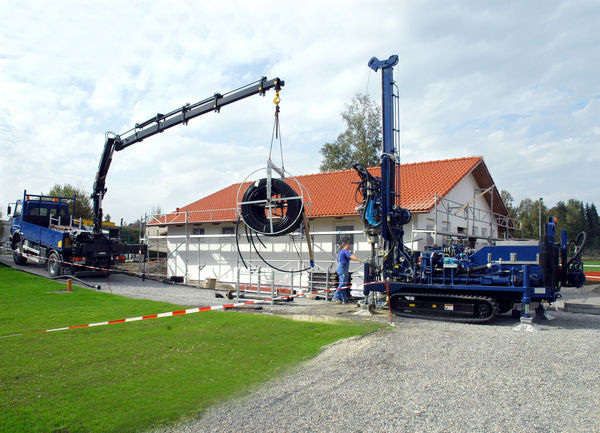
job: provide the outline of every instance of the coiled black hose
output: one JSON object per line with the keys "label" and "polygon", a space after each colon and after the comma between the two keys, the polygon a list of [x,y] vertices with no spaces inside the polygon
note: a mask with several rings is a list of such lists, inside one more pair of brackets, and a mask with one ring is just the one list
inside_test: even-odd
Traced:
{"label": "coiled black hose", "polygon": [[[279,236],[294,232],[302,223],[303,202],[295,190],[284,181],[276,178],[271,179],[271,197],[267,197],[267,179],[263,178],[257,181],[248,188],[243,195],[240,213],[245,224],[250,228],[258,233],[268,236]],[[268,201],[271,205],[271,217],[269,218]]]}

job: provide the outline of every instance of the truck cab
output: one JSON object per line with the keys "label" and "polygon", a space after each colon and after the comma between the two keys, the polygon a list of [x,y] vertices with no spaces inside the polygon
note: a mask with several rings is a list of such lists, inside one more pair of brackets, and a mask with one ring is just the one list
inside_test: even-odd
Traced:
{"label": "truck cab", "polygon": [[[16,264],[23,265],[30,259],[34,262],[46,263],[46,259],[54,253],[54,260],[60,260],[71,255],[71,233],[66,228],[71,226],[71,217],[69,207],[71,203],[75,207],[76,197],[66,197],[48,196],[29,194],[25,190],[23,200],[18,200],[15,205],[10,233],[10,242],[13,253],[13,258]],[[11,210],[9,206],[9,215]]]}

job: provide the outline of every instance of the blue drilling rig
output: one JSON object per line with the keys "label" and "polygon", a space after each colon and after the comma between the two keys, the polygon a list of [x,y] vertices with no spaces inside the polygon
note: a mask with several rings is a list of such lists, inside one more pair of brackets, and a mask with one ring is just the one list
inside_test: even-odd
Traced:
{"label": "blue drilling rig", "polygon": [[411,221],[411,212],[400,205],[399,167],[399,152],[395,145],[395,133],[399,131],[394,110],[395,87],[393,71],[398,62],[398,56],[394,55],[385,60],[371,59],[367,65],[376,72],[381,70],[382,82],[382,116],[383,150],[381,156],[381,176],[377,177],[358,164],[354,166],[361,180],[358,188],[362,196],[362,203],[358,208],[363,220],[365,233],[372,247],[372,256],[364,265],[366,300],[370,292],[387,293],[390,308],[395,314],[405,316],[439,318],[445,320],[478,323],[489,322],[499,314],[511,311],[519,304],[521,318],[530,318],[530,304],[536,303],[539,310],[543,310],[542,301],[550,303],[561,297],[561,287],[580,287],[585,281],[581,256],[586,236],[584,232],[569,242],[565,230],[558,233],[556,220],[551,216],[537,245],[530,242],[507,241],[500,245],[485,246],[476,251],[457,243],[426,248],[423,252],[410,250],[404,243],[404,226]]}

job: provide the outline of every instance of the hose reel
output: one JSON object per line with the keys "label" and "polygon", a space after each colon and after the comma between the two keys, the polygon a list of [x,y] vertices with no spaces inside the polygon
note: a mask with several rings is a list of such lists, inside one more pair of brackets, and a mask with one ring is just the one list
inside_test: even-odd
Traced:
{"label": "hose reel", "polygon": [[268,236],[280,236],[291,233],[299,228],[303,220],[304,204],[302,192],[298,194],[291,186],[282,179],[268,177],[256,181],[247,188],[238,204],[239,215],[245,224],[257,233]]}

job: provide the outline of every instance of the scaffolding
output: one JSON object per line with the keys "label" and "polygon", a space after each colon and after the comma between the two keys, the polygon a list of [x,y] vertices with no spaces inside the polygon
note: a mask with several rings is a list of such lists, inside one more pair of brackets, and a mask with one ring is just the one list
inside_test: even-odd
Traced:
{"label": "scaffolding", "polygon": [[[150,264],[146,272],[152,273],[168,262],[168,274],[181,277],[185,283],[202,280],[201,275],[234,285],[239,282],[236,269],[244,269],[243,275],[265,275],[272,270],[259,256],[248,243],[238,245],[235,232],[235,208],[200,211],[179,211],[166,215],[145,215],[145,240],[148,246]],[[488,210],[477,208],[474,200],[464,205],[435,194],[433,210],[420,219],[423,223],[415,225],[416,217],[410,225],[411,248],[417,249],[419,235],[431,235],[434,244],[441,245],[450,241],[466,242],[481,239],[490,243],[511,237],[522,228],[518,220]],[[352,229],[335,230],[317,229],[310,233],[315,255],[313,273],[328,273],[335,272],[337,256],[343,238],[352,237],[355,254],[364,257],[371,256],[371,247],[363,231],[360,219],[357,214],[351,221],[339,221],[346,228],[353,224]],[[296,232],[280,237],[261,237],[262,252],[272,266],[291,275],[302,275],[297,281],[298,286],[308,287],[310,283],[306,237],[304,232]],[[362,265],[358,265],[350,270],[355,273],[357,282],[362,279]],[[228,233],[206,233],[205,230],[217,231],[216,226],[224,230],[224,225]],[[243,259],[238,252],[238,246],[242,250]],[[169,227],[177,227],[174,234]],[[353,229],[360,224],[361,231]],[[338,224],[334,218],[332,225]]]}
{"label": "scaffolding", "polygon": [[444,197],[434,194],[433,210],[429,218],[432,222],[424,227],[414,227],[413,221],[411,241],[413,245],[417,242],[416,235],[420,234],[431,235],[432,245],[440,245],[451,240],[462,241],[486,240],[490,245],[497,241],[515,237],[518,232],[522,235],[522,225],[520,221],[505,215],[493,212],[493,195],[490,210],[478,208],[475,200],[465,204],[456,202]]}

